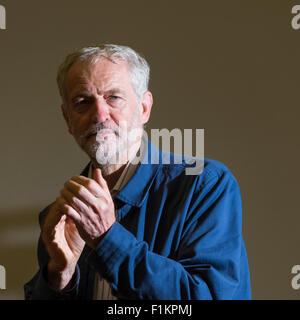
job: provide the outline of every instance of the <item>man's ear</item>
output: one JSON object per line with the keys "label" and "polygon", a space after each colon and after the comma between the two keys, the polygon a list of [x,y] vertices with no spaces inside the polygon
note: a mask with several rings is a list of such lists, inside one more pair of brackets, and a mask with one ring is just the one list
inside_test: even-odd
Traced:
{"label": "man's ear", "polygon": [[153,97],[150,91],[148,91],[144,93],[141,104],[141,119],[140,117],[142,124],[143,124],[147,123],[150,117],[151,110],[153,103]]}
{"label": "man's ear", "polygon": [[69,133],[72,134],[73,134],[72,132],[70,119],[67,111],[65,106],[64,105],[63,103],[61,106],[61,110],[64,118],[67,124]]}

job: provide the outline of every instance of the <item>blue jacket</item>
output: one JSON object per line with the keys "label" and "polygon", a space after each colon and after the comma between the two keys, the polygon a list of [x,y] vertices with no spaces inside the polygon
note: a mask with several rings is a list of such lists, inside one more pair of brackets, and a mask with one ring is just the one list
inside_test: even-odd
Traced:
{"label": "blue jacket", "polygon": [[[103,238],[96,249],[85,247],[79,260],[74,278],[74,286],[68,292],[60,293],[49,288],[45,279],[45,273],[48,256],[41,239],[38,245],[38,257],[40,269],[31,281],[24,285],[26,299],[92,299],[95,272],[106,278],[121,299],[154,299],[158,300],[201,299],[251,299],[251,292],[248,262],[242,235],[242,206],[238,183],[228,169],[221,162],[205,159],[203,173],[196,175],[186,175],[187,163],[175,164],[165,164],[160,161],[156,164],[141,163],[131,179],[115,197],[115,204],[119,218]],[[161,159],[164,155],[150,143],[152,155]],[[40,215],[40,224],[47,211],[47,207]],[[87,167],[82,174],[87,175]]]}

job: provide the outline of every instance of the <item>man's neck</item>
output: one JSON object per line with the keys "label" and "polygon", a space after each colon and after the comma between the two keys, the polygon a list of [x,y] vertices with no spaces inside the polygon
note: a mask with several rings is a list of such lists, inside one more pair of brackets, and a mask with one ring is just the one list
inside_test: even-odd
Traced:
{"label": "man's neck", "polygon": [[121,175],[127,163],[123,164],[113,165],[99,165],[96,161],[92,161],[93,167],[94,168],[100,168],[104,179],[106,180],[109,190],[110,190],[114,187]]}

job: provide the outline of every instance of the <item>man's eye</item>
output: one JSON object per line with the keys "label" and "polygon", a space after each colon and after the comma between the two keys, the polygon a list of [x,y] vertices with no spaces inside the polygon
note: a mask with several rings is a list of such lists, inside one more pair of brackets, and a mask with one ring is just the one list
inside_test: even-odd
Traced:
{"label": "man's eye", "polygon": [[85,112],[89,106],[90,102],[89,99],[77,99],[79,100],[75,100],[73,104],[73,109],[77,112],[82,113],[80,112]]}
{"label": "man's eye", "polygon": [[75,103],[77,105],[84,104],[88,103],[88,101],[83,99],[84,100],[80,100]]}
{"label": "man's eye", "polygon": [[76,109],[80,109],[84,107],[84,108],[88,106],[89,105],[91,101],[87,99],[82,99],[78,100],[74,102],[74,106]]}
{"label": "man's eye", "polygon": [[114,95],[112,95],[107,97],[107,102],[113,107],[122,107],[124,103],[124,99],[122,97]]}

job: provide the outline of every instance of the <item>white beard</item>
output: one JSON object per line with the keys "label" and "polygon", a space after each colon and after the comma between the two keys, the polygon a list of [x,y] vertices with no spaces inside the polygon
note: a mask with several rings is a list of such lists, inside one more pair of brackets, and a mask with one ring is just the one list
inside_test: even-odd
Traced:
{"label": "white beard", "polygon": [[100,166],[107,165],[117,164],[121,161],[119,159],[120,155],[124,150],[125,141],[121,134],[119,134],[118,138],[115,133],[111,133],[107,135],[103,136],[102,131],[98,132],[96,138],[97,148],[95,156],[97,162]]}
{"label": "white beard", "polygon": [[96,153],[96,159],[97,163],[101,166],[106,165],[114,165],[123,164],[127,162],[131,156],[130,152],[132,147],[138,142],[139,142],[142,134],[142,128],[132,127],[127,131],[126,123],[120,123],[119,131],[118,135],[114,133],[110,133],[104,136],[100,130],[97,135],[96,139],[98,146]]}

